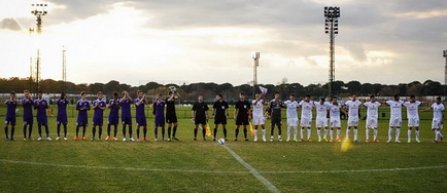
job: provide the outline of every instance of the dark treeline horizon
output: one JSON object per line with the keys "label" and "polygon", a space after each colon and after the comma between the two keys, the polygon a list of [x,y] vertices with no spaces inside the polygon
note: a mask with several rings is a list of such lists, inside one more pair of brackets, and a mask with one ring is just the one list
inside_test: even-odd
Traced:
{"label": "dark treeline horizon", "polygon": [[[253,97],[253,86],[248,84],[234,85],[227,83],[220,84],[203,82],[179,85],[173,84],[160,84],[156,82],[148,82],[147,84],[138,86],[133,86],[114,80],[112,80],[107,83],[77,84],[70,82],[65,83],[66,93],[73,94],[78,94],[83,91],[89,94],[94,94],[101,90],[108,98],[115,92],[119,93],[124,90],[128,90],[132,97],[135,97],[137,90],[141,90],[145,92],[149,99],[154,97],[158,94],[167,95],[169,86],[175,86],[183,101],[194,101],[198,95],[202,95],[207,100],[213,100],[216,94],[220,93],[228,100],[237,100],[238,94],[242,92],[246,93],[249,99]],[[350,81],[346,83],[342,81],[335,81],[333,84],[333,95],[340,97],[345,97],[355,94],[359,96],[367,96],[373,94],[377,96],[392,96],[396,94],[403,96],[415,95],[416,96],[440,96],[445,95],[445,86],[438,81],[427,80],[423,82],[415,81],[408,83],[400,83],[395,85],[391,85],[375,83],[361,83],[358,81]],[[258,84],[269,89],[267,98],[272,98],[275,92],[279,92],[283,99],[287,98],[291,93],[300,98],[306,95],[310,95],[314,97],[327,97],[328,93],[328,83],[324,84],[311,84],[304,86],[299,83],[283,83],[278,85],[270,84]],[[8,93],[12,91],[20,93],[27,89],[36,92],[35,86],[31,84],[29,78],[21,78],[14,77],[10,78],[0,78],[0,93]],[[64,91],[64,82],[50,79],[40,81],[40,89],[45,93],[60,93]],[[257,87],[256,92],[260,91]]]}

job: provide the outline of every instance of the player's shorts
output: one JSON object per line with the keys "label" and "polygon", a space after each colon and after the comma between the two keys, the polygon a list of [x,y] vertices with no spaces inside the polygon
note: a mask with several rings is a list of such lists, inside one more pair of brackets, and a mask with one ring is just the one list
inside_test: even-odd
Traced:
{"label": "player's shorts", "polygon": [[419,118],[417,117],[409,117],[408,120],[408,127],[412,127],[411,128],[415,127],[419,127]]}
{"label": "player's shorts", "polygon": [[48,123],[48,119],[45,117],[38,117],[37,119],[37,123],[43,125],[47,125]]}
{"label": "player's shorts", "polygon": [[227,120],[226,116],[215,116],[214,119],[214,124],[227,124]]}
{"label": "player's shorts", "polygon": [[9,125],[15,126],[16,124],[16,118],[14,117],[6,117],[5,120],[5,125],[11,124]]}
{"label": "player's shorts", "polygon": [[24,119],[23,124],[24,125],[33,125],[33,120],[27,120],[25,121]]}
{"label": "player's shorts", "polygon": [[163,116],[156,116],[155,119],[155,127],[161,127],[165,126],[165,120]]}
{"label": "player's shorts", "polygon": [[177,117],[175,113],[166,113],[166,123],[176,123],[178,122]]}
{"label": "player's shorts", "polygon": [[200,125],[198,124],[205,125],[207,121],[206,122],[206,117],[196,117],[194,121],[195,123],[195,125]]}
{"label": "player's shorts", "polygon": [[261,115],[262,116],[253,116],[253,125],[264,125],[265,123],[265,117]]}
{"label": "player's shorts", "polygon": [[57,118],[57,124],[67,124],[68,122],[67,116],[65,115],[58,115]]}
{"label": "player's shorts", "polygon": [[348,127],[358,127],[359,123],[359,117],[357,116],[349,116],[348,119]]}
{"label": "player's shorts", "polygon": [[401,117],[393,116],[391,116],[390,119],[389,126],[392,127],[401,127],[402,119]]}
{"label": "player's shorts", "polygon": [[290,118],[287,118],[287,125],[291,127],[297,127],[298,125],[298,118],[296,117],[292,118],[294,117]]}
{"label": "player's shorts", "polygon": [[330,122],[330,127],[333,128],[341,128],[341,120],[340,118],[336,118],[332,119],[331,117]]}
{"label": "player's shorts", "polygon": [[437,119],[433,119],[432,122],[432,129],[441,129],[442,126],[441,121],[442,120]]}
{"label": "player's shorts", "polygon": [[249,125],[248,115],[247,117],[247,115],[243,116],[245,115],[239,116],[238,114],[236,121],[236,125]]}
{"label": "player's shorts", "polygon": [[103,126],[103,117],[101,117],[97,116],[99,117],[94,117],[93,120],[93,125],[102,126]]}
{"label": "player's shorts", "polygon": [[323,117],[324,118],[318,117],[320,118],[316,118],[316,127],[319,128],[323,128],[328,127],[327,118]]}
{"label": "player's shorts", "polygon": [[271,122],[272,127],[274,125],[281,126],[281,118],[277,117],[272,117]]}
{"label": "player's shorts", "polygon": [[129,116],[125,116],[127,117],[122,117],[121,120],[123,125],[131,125],[132,123],[132,118]]}
{"label": "player's shorts", "polygon": [[136,120],[137,126],[147,126],[147,124],[146,117],[144,116],[140,116],[142,117],[136,117]]}
{"label": "player's shorts", "polygon": [[108,120],[108,124],[111,125],[118,125],[119,120],[118,117],[113,117],[109,116]]}
{"label": "player's shorts", "polygon": [[300,126],[303,127],[311,127],[311,125],[312,119],[310,118],[302,117],[300,122]]}
{"label": "player's shorts", "polygon": [[371,118],[367,118],[366,123],[366,128],[370,129],[373,128],[378,128],[378,119],[375,117]]}

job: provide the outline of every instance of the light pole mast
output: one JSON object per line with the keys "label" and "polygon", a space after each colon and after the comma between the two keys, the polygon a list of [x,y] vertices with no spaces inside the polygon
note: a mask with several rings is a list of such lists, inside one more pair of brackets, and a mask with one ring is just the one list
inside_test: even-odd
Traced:
{"label": "light pole mast", "polygon": [[324,7],[325,27],[325,33],[330,35],[329,36],[330,40],[329,41],[329,50],[330,54],[329,67],[329,85],[328,92],[330,97],[333,93],[332,94],[333,87],[333,83],[335,79],[335,46],[334,48],[335,42],[335,37],[338,33],[338,19],[340,16],[340,8],[338,7]]}
{"label": "light pole mast", "polygon": [[66,94],[66,80],[67,82],[66,77],[66,54],[65,56],[66,51],[64,47],[63,46],[62,53],[62,74],[63,86],[63,90]]}
{"label": "light pole mast", "polygon": [[[30,28],[30,33],[33,32],[37,32],[38,35],[40,35],[42,31],[42,17],[46,15],[47,15],[46,7],[49,6],[46,4],[32,4],[32,8],[31,13],[32,14],[36,17],[36,31],[33,30],[35,29]],[[40,89],[39,83],[40,79],[40,50],[38,46],[37,50],[36,67],[35,81],[36,79],[36,88],[35,93],[37,93]]]}
{"label": "light pole mast", "polygon": [[445,91],[444,90],[445,94],[444,92],[445,99],[443,100],[447,100],[447,50],[444,50],[443,52],[443,56],[445,59],[445,76],[444,85]]}
{"label": "light pole mast", "polygon": [[255,52],[253,56],[252,57],[254,61],[253,72],[253,99],[256,93],[256,85],[258,84],[257,79],[257,67],[259,66],[260,52]]}

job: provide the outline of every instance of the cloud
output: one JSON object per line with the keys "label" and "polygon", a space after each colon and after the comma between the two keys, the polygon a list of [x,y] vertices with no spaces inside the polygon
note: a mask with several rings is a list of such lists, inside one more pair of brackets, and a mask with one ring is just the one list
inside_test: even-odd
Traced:
{"label": "cloud", "polygon": [[22,29],[18,22],[12,18],[6,18],[0,21],[0,29],[6,29],[14,31],[20,31]]}

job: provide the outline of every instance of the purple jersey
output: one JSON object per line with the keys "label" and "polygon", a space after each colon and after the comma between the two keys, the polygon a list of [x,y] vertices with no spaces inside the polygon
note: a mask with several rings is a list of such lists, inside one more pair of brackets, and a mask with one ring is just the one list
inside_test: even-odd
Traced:
{"label": "purple jersey", "polygon": [[57,120],[58,124],[62,123],[63,124],[67,124],[68,121],[67,116],[67,106],[69,102],[67,99],[58,99],[57,102],[58,111],[57,114]]}
{"label": "purple jersey", "polygon": [[121,115],[122,119],[127,118],[131,118],[131,101],[128,99],[121,99],[120,102],[121,111]]}
{"label": "purple jersey", "polygon": [[4,103],[7,105],[7,110],[5,118],[5,122],[10,123],[13,125],[15,125],[16,119],[16,114],[17,102],[12,100],[8,100]]}
{"label": "purple jersey", "polygon": [[145,100],[142,98],[137,98],[133,100],[135,101],[134,102],[136,107],[136,121],[138,126],[145,126],[147,125],[145,111]]}
{"label": "purple jersey", "polygon": [[39,98],[34,100],[34,108],[37,109],[37,120],[38,124],[47,124],[48,120],[46,109],[48,108],[48,102],[44,99]]}
{"label": "purple jersey", "polygon": [[29,99],[25,98],[22,100],[23,112],[23,119],[24,123],[29,123],[29,124],[33,123],[33,106],[34,104],[32,99]]}
{"label": "purple jersey", "polygon": [[110,110],[108,119],[108,123],[111,124],[116,125],[118,124],[119,114],[119,110],[120,106],[119,103],[119,99],[110,99],[109,102],[109,106]]}
{"label": "purple jersey", "polygon": [[94,114],[93,117],[93,124],[96,125],[102,126],[103,124],[103,113],[104,109],[106,106],[106,102],[104,100],[100,99],[95,99],[97,100],[93,101]]}
{"label": "purple jersey", "polygon": [[164,110],[165,102],[163,100],[159,99],[155,101],[153,105],[153,113],[155,116],[155,125],[158,126],[163,126],[164,124]]}
{"label": "purple jersey", "polygon": [[83,126],[88,124],[88,117],[87,113],[89,109],[90,111],[90,105],[89,101],[81,99],[81,100],[78,101],[76,106],[76,110],[78,110],[77,124],[79,125],[83,125]]}

